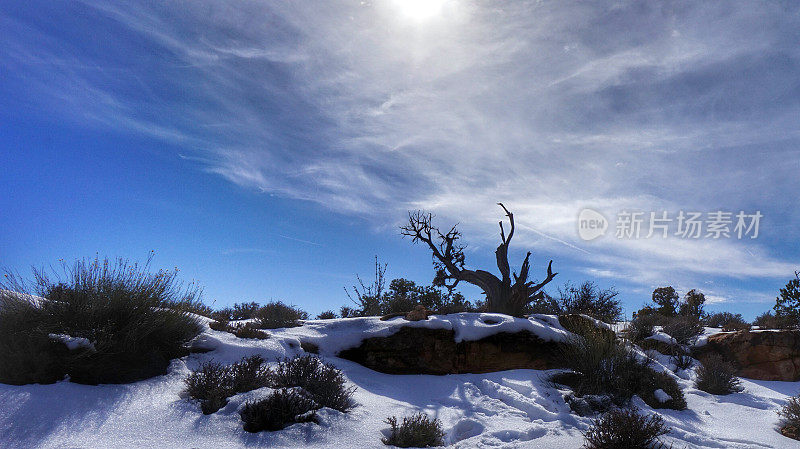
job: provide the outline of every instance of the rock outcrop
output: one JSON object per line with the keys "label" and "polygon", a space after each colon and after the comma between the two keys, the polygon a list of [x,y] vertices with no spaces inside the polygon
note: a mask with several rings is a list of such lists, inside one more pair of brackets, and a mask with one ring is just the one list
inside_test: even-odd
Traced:
{"label": "rock outcrop", "polygon": [[762,380],[795,381],[800,380],[800,330],[777,330],[773,331],[743,331],[727,333],[721,333],[710,336],[706,344],[693,350],[695,357],[701,359],[708,353],[718,353],[735,364],[739,370],[739,376],[748,378]]}
{"label": "rock outcrop", "polygon": [[391,374],[435,374],[482,373],[516,369],[548,369],[558,367],[559,343],[546,341],[527,331],[511,333],[505,332],[494,334],[479,340],[455,342],[455,332],[450,330],[408,326],[389,336],[367,338],[357,347],[341,351],[338,356],[358,363],[376,371]]}

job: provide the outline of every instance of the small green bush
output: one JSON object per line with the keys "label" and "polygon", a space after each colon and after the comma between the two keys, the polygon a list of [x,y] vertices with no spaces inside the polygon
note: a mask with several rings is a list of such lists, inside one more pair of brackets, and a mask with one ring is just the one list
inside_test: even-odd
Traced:
{"label": "small green bush", "polygon": [[248,303],[236,303],[231,307],[227,307],[214,312],[210,316],[210,317],[220,321],[225,321],[242,320],[254,318],[255,314],[261,306],[255,302],[250,302]]}
{"label": "small green bush", "polygon": [[666,449],[666,446],[658,438],[667,434],[670,430],[659,415],[642,416],[635,410],[617,410],[607,411],[601,418],[593,419],[593,425],[584,435],[586,449]]}
{"label": "small green bush", "polygon": [[234,393],[241,393],[268,386],[273,372],[266,366],[263,358],[257,354],[244,358],[228,367],[231,389]]}
{"label": "small green bush", "polygon": [[[191,304],[199,304],[200,290],[191,286],[184,288],[176,279],[177,271],[149,273],[150,258],[142,267],[120,258],[114,261],[96,259],[80,260],[71,265],[62,264],[62,272],[53,271],[53,278],[46,272],[34,269],[33,282],[27,283],[9,273],[0,286],[0,382],[20,384],[36,382],[53,382],[68,374],[73,382],[88,384],[132,382],[166,373],[169,360],[187,353],[186,344],[203,330],[195,316],[185,311]],[[92,347],[68,350],[63,344],[51,341],[50,334],[82,338],[92,343]],[[37,300],[27,295],[38,295],[45,300]]]}
{"label": "small green bush", "polygon": [[791,317],[796,322],[800,321],[800,271],[795,271],[795,279],[792,279],[787,283],[785,287],[780,289],[779,295],[776,299],[776,303],[773,308],[777,316],[784,316]]}
{"label": "small green bush", "polygon": [[685,345],[690,344],[696,340],[704,331],[703,325],[697,317],[689,316],[681,316],[677,316],[668,318],[663,326],[663,332],[671,336],[680,344]]}
{"label": "small green bush", "polygon": [[800,440],[800,396],[789,397],[787,402],[778,413],[781,418],[781,433],[787,437]]}
{"label": "small green bush", "polygon": [[[597,395],[608,395],[616,405],[626,405],[633,395],[638,395],[649,405],[654,408],[685,409],[686,405],[682,390],[675,379],[665,373],[656,372],[650,365],[649,359],[640,359],[631,347],[616,339],[613,335],[594,328],[586,328],[561,347],[561,362],[575,374],[571,386],[576,396]],[[659,389],[664,390],[672,399],[665,402],[659,401],[654,392]],[[554,377],[553,382],[559,382]]]}
{"label": "small green bush", "polygon": [[271,387],[278,388],[301,387],[310,394],[315,401],[322,407],[326,407],[344,412],[348,411],[355,405],[352,399],[355,387],[346,388],[346,381],[342,372],[330,364],[325,364],[316,357],[307,355],[290,359],[286,359],[280,363],[275,368],[271,375]]}
{"label": "small green bush", "polygon": [[244,430],[248,432],[273,431],[281,430],[295,423],[310,422],[316,422],[316,410],[321,407],[310,397],[302,392],[295,389],[282,389],[274,392],[263,400],[246,403],[240,413]]}
{"label": "small green bush", "polygon": [[221,364],[211,361],[204,363],[195,371],[188,375],[184,382],[186,386],[186,392],[192,398],[200,401],[201,409],[204,414],[210,414],[215,412],[227,404],[227,398],[233,395],[231,385],[230,375],[228,369]]}
{"label": "small green bush", "polygon": [[628,325],[626,331],[626,335],[629,340],[637,344],[649,337],[655,334],[655,326],[659,323],[660,317],[653,315],[641,315],[633,319]]}
{"label": "small green bush", "polygon": [[263,329],[273,329],[295,327],[302,325],[301,321],[309,318],[308,313],[296,307],[290,306],[279,301],[268,303],[258,309],[254,316],[257,327]]}
{"label": "small green bush", "polygon": [[342,318],[369,316],[382,316],[410,312],[418,306],[422,306],[438,314],[448,314],[464,312],[474,312],[479,309],[464,297],[461,293],[449,291],[440,287],[418,285],[414,282],[403,278],[394,279],[390,282],[388,291],[385,287],[385,276],[386,264],[381,265],[376,258],[375,269],[375,279],[372,284],[367,285],[357,276],[359,285],[352,286],[353,294],[345,287],[346,294],[356,306],[355,308],[345,306],[340,309]]}
{"label": "small green bush", "polygon": [[327,310],[317,315],[316,319],[320,320],[329,319],[333,319],[338,318],[338,316],[335,312],[331,310]]}
{"label": "small green bush", "polygon": [[214,413],[227,404],[227,399],[235,394],[249,391],[270,385],[271,372],[264,362],[263,358],[257,355],[242,358],[239,362],[227,366],[211,361],[201,364],[199,369],[190,373],[184,381],[187,393],[190,397],[199,401],[204,414]]}
{"label": "small green bush", "polygon": [[410,417],[404,417],[401,424],[395,416],[387,418],[386,423],[391,426],[391,432],[389,437],[381,439],[384,444],[403,448],[414,447],[434,447],[443,446],[445,433],[442,429],[441,422],[437,419],[431,419],[426,415],[422,413],[418,413]]}
{"label": "small green bush", "polygon": [[563,288],[559,288],[558,292],[560,297],[558,301],[561,307],[562,312],[566,314],[585,314],[602,321],[609,323],[615,322],[621,317],[622,311],[619,300],[616,298],[618,293],[613,287],[602,290],[593,282],[587,281],[576,287],[569,283],[565,284]]}
{"label": "small green bush", "polygon": [[252,323],[248,323],[241,325],[233,326],[231,332],[236,336],[240,338],[259,339],[263,340],[269,338],[269,334],[263,330],[259,329]]}
{"label": "small green bush", "polygon": [[671,362],[675,364],[677,370],[684,370],[689,368],[694,365],[694,358],[692,357],[690,352],[682,347],[673,347],[673,353],[670,358]]}
{"label": "small green bush", "polygon": [[211,329],[216,331],[227,332],[228,332],[230,328],[230,323],[226,320],[216,320],[209,323],[210,330]]}
{"label": "small green bush", "polygon": [[702,320],[705,326],[716,328],[726,328],[732,330],[750,329],[750,325],[743,318],[741,314],[734,314],[730,312],[719,312],[705,316]]}
{"label": "small green bush", "polygon": [[768,311],[756,317],[753,323],[754,326],[757,326],[762,329],[788,329],[798,327],[798,321],[794,316],[784,315],[778,316]]}
{"label": "small green bush", "polygon": [[740,381],[736,375],[736,369],[730,362],[726,361],[718,354],[711,354],[703,359],[700,366],[695,370],[697,375],[695,384],[698,389],[716,395],[726,395],[732,393],[744,391]]}

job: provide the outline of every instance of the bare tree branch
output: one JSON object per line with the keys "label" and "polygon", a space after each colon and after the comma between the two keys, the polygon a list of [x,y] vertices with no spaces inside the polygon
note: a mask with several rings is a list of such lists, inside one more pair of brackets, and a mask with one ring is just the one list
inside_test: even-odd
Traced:
{"label": "bare tree branch", "polygon": [[495,251],[498,268],[501,274],[501,279],[487,271],[465,269],[465,246],[459,243],[461,236],[456,224],[447,232],[443,234],[440,229],[432,225],[433,215],[421,211],[409,212],[409,222],[401,228],[401,234],[412,238],[412,243],[424,242],[431,250],[436,272],[434,283],[452,289],[462,281],[475,285],[483,291],[487,299],[486,305],[487,311],[519,315],[523,313],[527,305],[541,294],[540,290],[558,273],[552,273],[552,260],[548,267],[547,276],[543,282],[535,285],[528,281],[530,252],[528,252],[518,274],[513,273],[514,281],[513,286],[511,279],[512,274],[508,260],[508,249],[515,230],[514,216],[502,203],[498,203],[502,208],[508,218],[510,226],[507,236],[501,220],[500,224],[501,243]]}

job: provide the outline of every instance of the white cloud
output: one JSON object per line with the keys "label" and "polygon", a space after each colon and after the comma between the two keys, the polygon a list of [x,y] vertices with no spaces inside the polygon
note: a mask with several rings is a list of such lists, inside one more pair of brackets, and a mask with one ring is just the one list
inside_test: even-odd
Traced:
{"label": "white cloud", "polygon": [[[796,80],[797,46],[785,40],[786,30],[797,29],[797,18],[774,6],[700,4],[683,7],[622,2],[612,7],[569,2],[444,2],[438,15],[422,21],[403,19],[389,0],[368,2],[246,2],[233,6],[212,0],[158,5],[88,3],[96,14],[113,19],[162,50],[162,75],[147,72],[149,62],[140,54],[120,66],[101,69],[89,56],[64,59],[65,49],[53,39],[17,24],[15,37],[24,43],[36,39],[36,55],[12,44],[6,51],[21,72],[42,63],[65,75],[55,83],[40,83],[41,93],[63,96],[68,110],[112,126],[144,132],[186,146],[206,169],[242,186],[316,202],[340,212],[363,215],[377,222],[401,220],[407,208],[431,209],[446,221],[461,220],[465,229],[494,243],[493,228],[499,216],[495,203],[503,200],[516,212],[521,229],[517,242],[582,262],[587,273],[649,285],[670,276],[688,283],[711,277],[776,277],[791,273],[792,265],[771,246],[725,240],[621,240],[606,238],[588,245],[576,238],[575,217],[586,206],[612,214],[625,208],[648,210],[764,209],[777,225],[798,229],[800,199],[785,192],[796,191],[796,166],[786,162],[798,161],[796,118],[800,112]],[[134,80],[143,88],[128,91]]]}

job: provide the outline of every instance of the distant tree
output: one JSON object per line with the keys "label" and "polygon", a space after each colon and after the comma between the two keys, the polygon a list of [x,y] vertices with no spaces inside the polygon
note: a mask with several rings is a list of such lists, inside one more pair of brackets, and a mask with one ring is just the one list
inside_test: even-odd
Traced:
{"label": "distant tree", "polygon": [[587,281],[576,287],[568,282],[563,288],[559,288],[559,302],[562,313],[575,313],[588,315],[605,322],[613,322],[618,320],[621,316],[621,307],[616,297],[618,293],[613,287],[608,289],[600,290],[594,282]]}
{"label": "distant tree", "polygon": [[388,290],[380,300],[382,314],[388,314],[411,311],[418,305],[422,305],[427,309],[442,314],[475,311],[476,309],[461,293],[448,290],[444,291],[433,286],[420,286],[410,280],[400,278],[391,281]]}
{"label": "distant tree", "polygon": [[670,286],[666,287],[661,287],[657,288],[653,291],[652,300],[658,307],[658,313],[664,316],[672,316],[676,315],[677,309],[679,302],[679,296],[673,287]]}
{"label": "distant tree", "polygon": [[680,304],[679,311],[679,315],[698,318],[702,317],[704,313],[703,306],[705,302],[705,295],[696,289],[691,289],[684,297],[684,301]]}
{"label": "distant tree", "polygon": [[536,298],[528,305],[527,312],[529,314],[539,314],[558,315],[563,313],[561,305],[557,299],[546,293]]}
{"label": "distant tree", "polygon": [[769,311],[767,311],[756,317],[752,324],[762,329],[783,329],[795,327],[798,323],[796,316],[783,315],[779,316]]}
{"label": "distant tree", "polygon": [[790,280],[785,287],[780,289],[780,294],[776,299],[776,303],[774,309],[778,317],[792,317],[796,323],[800,317],[800,271],[795,271],[795,279]]}
{"label": "distant tree", "polygon": [[511,226],[507,237],[501,220],[500,225],[501,243],[495,251],[496,260],[501,278],[485,270],[472,270],[465,268],[465,246],[460,243],[461,234],[454,225],[446,234],[432,224],[433,214],[418,211],[409,213],[408,223],[401,227],[401,235],[411,237],[413,243],[424,242],[433,253],[435,271],[434,285],[446,287],[451,290],[462,281],[472,284],[480,288],[486,296],[485,311],[518,316],[524,315],[528,304],[543,295],[542,288],[553,279],[556,274],[552,272],[552,260],[548,266],[546,278],[538,284],[528,280],[530,266],[528,261],[532,253],[528,252],[521,266],[519,274],[511,272],[508,260],[508,249],[515,230],[513,214],[506,209],[502,203],[498,203],[505,212]]}
{"label": "distant tree", "polygon": [[343,318],[355,316],[376,316],[381,315],[381,300],[385,286],[385,272],[387,267],[387,263],[381,264],[376,256],[375,256],[375,278],[372,284],[366,285],[362,279],[357,275],[357,281],[360,286],[354,285],[352,295],[346,286],[344,289],[347,295],[355,304],[358,308],[354,309],[346,306],[341,308],[341,314]]}

